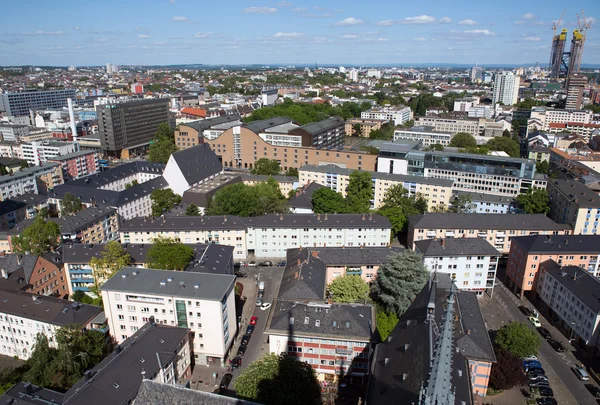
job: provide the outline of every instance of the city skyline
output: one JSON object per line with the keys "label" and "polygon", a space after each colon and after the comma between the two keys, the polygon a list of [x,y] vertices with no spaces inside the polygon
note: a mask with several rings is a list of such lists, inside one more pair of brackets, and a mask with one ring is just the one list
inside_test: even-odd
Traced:
{"label": "city skyline", "polygon": [[[497,9],[462,1],[450,5],[439,0],[421,4],[396,4],[390,1],[378,1],[368,5],[329,0],[326,5],[315,1],[234,1],[200,9],[197,3],[186,0],[154,0],[150,8],[146,2],[134,1],[122,4],[116,1],[88,4],[72,1],[62,2],[60,7],[47,8],[45,3],[36,0],[16,3],[5,11],[5,23],[1,31],[0,50],[4,55],[2,65],[48,65],[52,66],[117,64],[122,65],[233,64],[325,64],[348,63],[357,65],[438,63],[443,64],[521,64],[538,62],[542,66],[548,65],[552,34],[552,22],[560,17],[564,6],[555,1],[530,1],[525,8],[515,0],[506,1]],[[582,65],[600,64],[600,34],[596,26],[596,0],[581,0],[576,7],[567,7],[561,28],[568,28],[569,36],[577,25],[576,14],[586,10],[586,19],[592,23],[585,46]],[[31,9],[44,10],[43,18],[32,16]]]}

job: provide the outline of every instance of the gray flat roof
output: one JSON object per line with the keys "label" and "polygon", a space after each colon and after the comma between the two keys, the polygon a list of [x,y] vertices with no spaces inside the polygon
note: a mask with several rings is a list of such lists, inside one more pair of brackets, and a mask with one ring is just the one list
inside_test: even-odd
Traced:
{"label": "gray flat roof", "polygon": [[248,129],[257,134],[264,131],[269,128],[285,124],[293,121],[289,118],[285,117],[275,117],[262,120],[254,121],[244,125]]}
{"label": "gray flat roof", "polygon": [[559,224],[542,214],[492,214],[462,213],[428,213],[421,215],[415,215],[409,216],[409,226],[416,228],[443,229],[480,229],[485,230],[489,229],[500,230],[570,230],[571,226],[564,224]]}
{"label": "gray flat roof", "polygon": [[209,129],[214,126],[221,125],[228,123],[234,124],[239,121],[241,124],[241,117],[237,114],[231,114],[202,120],[194,121],[181,124],[181,126],[188,126],[198,131],[201,135],[204,130]]}
{"label": "gray flat roof", "polygon": [[52,158],[48,159],[50,161],[60,161],[69,159],[81,156],[97,153],[97,152],[90,150],[82,150],[80,151],[74,152],[63,155],[58,155]]}
{"label": "gray flat roof", "polygon": [[600,312],[600,280],[585,270],[575,266],[566,266],[562,267],[553,260],[548,260],[542,263],[547,272],[551,275],[568,290],[582,301],[596,313]]}
{"label": "gray flat roof", "polygon": [[432,256],[475,256],[479,255],[486,256],[498,256],[498,250],[494,248],[491,244],[484,239],[480,238],[447,238],[443,239],[428,239],[415,242],[416,247],[420,253],[427,257]]}
{"label": "gray flat roof", "polygon": [[421,141],[415,140],[399,139],[393,142],[383,142],[379,147],[380,151],[393,152],[407,152],[414,149],[421,144]]}
{"label": "gray flat roof", "polygon": [[10,174],[0,176],[0,183],[13,182],[20,179],[24,177],[28,177],[33,175],[37,175],[41,172],[47,172],[48,170],[52,170],[59,166],[59,163],[46,163],[42,166],[35,166],[19,170],[17,170]]}
{"label": "gray flat roof", "polygon": [[345,125],[345,121],[339,117],[332,117],[319,121],[307,124],[296,129],[299,130],[303,130],[311,134],[317,134],[321,132],[330,130],[330,129]]}
{"label": "gray flat roof", "polygon": [[124,267],[102,285],[101,289],[105,291],[117,291],[191,298],[206,300],[221,301],[233,286],[235,282],[235,276],[231,275],[214,274],[197,272],[186,272],[152,269],[144,269],[132,267]]}
{"label": "gray flat roof", "polygon": [[487,202],[499,204],[508,204],[513,203],[515,199],[511,197],[501,196],[488,194],[478,193],[460,192],[456,194],[459,196],[470,196],[472,202]]}

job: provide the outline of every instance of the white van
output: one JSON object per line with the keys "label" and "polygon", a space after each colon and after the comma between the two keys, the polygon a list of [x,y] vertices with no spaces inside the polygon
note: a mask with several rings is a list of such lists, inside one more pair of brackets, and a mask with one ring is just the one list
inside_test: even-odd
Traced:
{"label": "white van", "polygon": [[264,291],[265,289],[265,282],[261,282],[263,281],[259,282],[259,291]]}
{"label": "white van", "polygon": [[574,367],[574,371],[577,377],[582,381],[589,381],[589,375],[584,368],[580,367]]}

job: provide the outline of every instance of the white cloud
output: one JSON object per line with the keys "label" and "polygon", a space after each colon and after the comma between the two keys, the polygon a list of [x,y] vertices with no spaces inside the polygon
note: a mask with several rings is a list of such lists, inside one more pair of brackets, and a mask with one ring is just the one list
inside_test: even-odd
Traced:
{"label": "white cloud", "polygon": [[448,17],[443,17],[438,21],[441,23],[451,23],[452,21],[452,19]]}
{"label": "white cloud", "polygon": [[141,39],[145,39],[150,38],[150,36],[145,34],[139,34],[137,37]]}
{"label": "white cloud", "polygon": [[401,23],[406,24],[424,24],[431,23],[435,22],[436,19],[434,17],[426,15],[421,15],[419,16],[411,17],[405,18],[405,19],[401,21]]}
{"label": "white cloud", "polygon": [[471,19],[466,19],[461,21],[457,24],[462,25],[467,25],[471,26],[473,25],[477,25],[477,22]]}
{"label": "white cloud", "polygon": [[418,41],[425,41],[427,40],[423,37],[418,37],[420,38],[416,38],[413,40]]}
{"label": "white cloud", "polygon": [[522,19],[527,20],[533,20],[537,17],[533,14],[531,13],[527,13],[522,16]]}
{"label": "white cloud", "polygon": [[292,9],[293,12],[302,12],[307,11],[307,8],[305,7],[300,7]]}
{"label": "white cloud", "polygon": [[475,30],[465,30],[464,33],[469,34],[479,34],[487,36],[492,36],[496,35],[495,33],[490,31],[487,29],[477,29]]}
{"label": "white cloud", "polygon": [[318,44],[323,43],[329,43],[332,41],[326,37],[318,36],[316,37],[314,37],[313,42]]}
{"label": "white cloud", "polygon": [[337,22],[333,25],[340,26],[347,26],[358,25],[363,24],[363,21],[359,19],[357,19],[353,17],[349,17]]}
{"label": "white cloud", "polygon": [[212,32],[197,32],[194,36],[197,38],[206,38],[212,35]]}
{"label": "white cloud", "polygon": [[297,38],[303,36],[304,34],[296,32],[277,32],[274,36],[277,38]]}
{"label": "white cloud", "polygon": [[184,22],[188,21],[188,17],[182,16],[175,16],[171,19],[174,21],[179,22]]}
{"label": "white cloud", "polygon": [[248,7],[243,10],[244,12],[249,13],[259,13],[263,14],[274,13],[278,10],[277,9],[272,7]]}
{"label": "white cloud", "polygon": [[585,17],[585,21],[586,25],[587,23],[591,24],[595,24],[597,20],[595,17]]}
{"label": "white cloud", "polygon": [[346,35],[342,35],[341,38],[346,39],[354,39],[358,38],[358,35],[352,34],[344,34]]}
{"label": "white cloud", "polygon": [[532,36],[528,36],[523,38],[524,41],[537,42],[541,40],[541,38],[539,37]]}
{"label": "white cloud", "polygon": [[392,20],[382,20],[384,21],[380,21],[376,24],[379,26],[391,26],[397,23],[396,21]]}
{"label": "white cloud", "polygon": [[65,35],[65,31],[49,31],[51,32],[39,30],[38,31],[32,32],[23,32],[16,35],[29,36],[58,36]]}

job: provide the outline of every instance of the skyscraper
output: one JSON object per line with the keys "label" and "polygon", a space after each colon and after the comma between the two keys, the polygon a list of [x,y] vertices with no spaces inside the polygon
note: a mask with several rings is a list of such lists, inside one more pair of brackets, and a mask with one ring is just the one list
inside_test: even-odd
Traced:
{"label": "skyscraper", "polygon": [[505,105],[514,105],[518,100],[518,96],[520,80],[520,77],[515,75],[511,72],[504,72],[495,75],[492,100],[494,104],[497,103],[501,103]]}
{"label": "skyscraper", "polygon": [[565,109],[580,109],[582,104],[583,98],[583,93],[584,89],[588,82],[587,77],[579,74],[574,74],[569,76],[566,83],[567,95]]}
{"label": "skyscraper", "polygon": [[576,29],[573,32],[573,36],[571,44],[569,64],[568,73],[569,76],[579,74],[583,52],[583,49],[585,38],[583,34],[580,30]]}
{"label": "skyscraper", "polygon": [[483,80],[484,72],[483,68],[481,67],[476,66],[471,68],[471,72],[470,77],[471,75],[471,81],[475,82]]}
{"label": "skyscraper", "polygon": [[66,90],[28,91],[0,93],[0,112],[4,112],[8,115],[15,116],[29,116],[30,110],[51,109],[56,109],[66,107],[68,98],[76,99],[76,89],[68,89]]}

